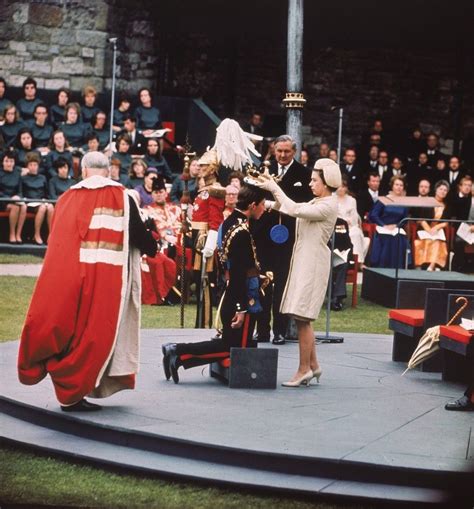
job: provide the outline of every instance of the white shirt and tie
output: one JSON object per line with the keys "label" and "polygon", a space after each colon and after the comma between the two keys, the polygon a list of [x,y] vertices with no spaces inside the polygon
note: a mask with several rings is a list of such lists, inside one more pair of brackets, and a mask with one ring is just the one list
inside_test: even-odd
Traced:
{"label": "white shirt and tie", "polygon": [[374,191],[369,188],[368,191],[371,196],[374,203],[378,201],[379,197],[378,189],[377,191]]}
{"label": "white shirt and tie", "polygon": [[286,173],[288,169],[293,163],[293,159],[286,165],[282,165],[278,164],[278,177],[283,178],[283,177]]}
{"label": "white shirt and tie", "polygon": [[459,170],[457,171],[449,171],[449,183],[452,184],[457,178],[459,174]]}

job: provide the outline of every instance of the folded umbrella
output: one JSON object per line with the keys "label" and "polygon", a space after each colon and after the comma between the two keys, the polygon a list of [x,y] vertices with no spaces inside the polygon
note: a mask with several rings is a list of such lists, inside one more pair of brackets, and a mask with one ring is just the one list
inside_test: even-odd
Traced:
{"label": "folded umbrella", "polygon": [[[440,326],[438,325],[427,329],[423,336],[420,338],[419,342],[408,363],[407,368],[402,374],[402,376],[407,372],[433,356],[439,349]],[[462,302],[462,305],[447,324],[449,327],[467,306],[468,302],[465,297],[460,297],[456,299],[456,303]]]}

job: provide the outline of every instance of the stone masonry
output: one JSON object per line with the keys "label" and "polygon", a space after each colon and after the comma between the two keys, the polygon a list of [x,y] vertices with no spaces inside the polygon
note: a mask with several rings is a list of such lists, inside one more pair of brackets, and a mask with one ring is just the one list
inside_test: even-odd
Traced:
{"label": "stone masonry", "polygon": [[94,85],[100,93],[111,86],[112,46],[108,39],[112,37],[119,37],[117,56],[117,87],[135,91],[143,86],[154,87],[156,83],[157,41],[155,34],[155,22],[150,17],[147,8],[140,8],[141,0],[135,1],[133,10],[123,7],[124,2],[97,0],[46,0],[18,1],[0,0],[0,73],[10,86],[20,86],[26,77],[32,76],[37,80],[39,88],[55,90],[63,85],[77,92],[87,85]]}

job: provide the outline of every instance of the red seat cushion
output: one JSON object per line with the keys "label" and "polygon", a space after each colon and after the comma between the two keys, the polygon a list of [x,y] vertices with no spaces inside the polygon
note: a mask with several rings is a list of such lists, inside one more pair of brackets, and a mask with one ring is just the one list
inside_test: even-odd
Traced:
{"label": "red seat cushion", "polygon": [[424,309],[393,309],[389,311],[389,318],[393,319],[406,324],[416,327],[422,327],[424,322]]}
{"label": "red seat cushion", "polygon": [[440,335],[450,339],[456,341],[466,344],[470,344],[473,339],[474,335],[472,331],[467,330],[458,325],[445,326],[443,324],[440,328]]}

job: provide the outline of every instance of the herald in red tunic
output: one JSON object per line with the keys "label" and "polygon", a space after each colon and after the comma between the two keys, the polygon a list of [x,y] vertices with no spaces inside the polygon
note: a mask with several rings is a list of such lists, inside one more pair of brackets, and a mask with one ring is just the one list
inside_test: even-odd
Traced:
{"label": "herald in red tunic", "polygon": [[140,319],[139,297],[133,295],[140,294],[139,253],[128,247],[129,202],[126,192],[122,186],[102,177],[93,176],[68,190],[57,203],[44,264],[36,285],[22,332],[18,360],[19,381],[28,385],[36,384],[49,374],[52,380],[58,400],[63,405],[74,404],[85,396],[104,397],[124,388],[133,388],[135,374],[138,369],[138,339]]}

